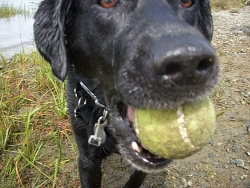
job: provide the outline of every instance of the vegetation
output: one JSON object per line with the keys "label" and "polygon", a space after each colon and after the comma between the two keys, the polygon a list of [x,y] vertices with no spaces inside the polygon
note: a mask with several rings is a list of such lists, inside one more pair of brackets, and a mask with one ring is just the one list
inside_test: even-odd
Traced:
{"label": "vegetation", "polygon": [[12,5],[5,4],[1,4],[0,7],[0,18],[8,18],[12,17],[16,15],[21,15],[28,16],[32,13],[24,8],[16,8]]}
{"label": "vegetation", "polygon": [[[56,187],[54,186],[64,187],[59,180],[66,176],[70,178],[69,187],[75,187],[74,183],[79,181],[71,181],[78,178],[76,167],[65,168],[69,163],[72,164],[76,163],[77,150],[72,139],[72,133],[66,109],[65,93],[64,89],[65,85],[54,78],[48,65],[37,52],[28,54],[24,54],[15,55],[10,63],[2,54],[0,57],[0,134],[0,185],[3,187]],[[75,173],[70,172],[75,168]]]}
{"label": "vegetation", "polygon": [[213,9],[220,9],[225,10],[231,8],[239,8],[244,6],[244,0],[211,0],[210,3],[211,1],[211,5]]}

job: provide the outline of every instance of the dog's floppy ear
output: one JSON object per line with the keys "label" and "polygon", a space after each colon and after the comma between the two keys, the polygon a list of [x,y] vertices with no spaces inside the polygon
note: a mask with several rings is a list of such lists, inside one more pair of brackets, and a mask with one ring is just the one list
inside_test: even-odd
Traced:
{"label": "dog's floppy ear", "polygon": [[199,20],[200,24],[199,22],[201,28],[200,28],[206,39],[210,41],[212,40],[213,32],[213,23],[212,19],[211,10],[209,2],[209,0],[200,0],[200,5]]}
{"label": "dog's floppy ear", "polygon": [[65,44],[65,24],[69,16],[69,12],[72,0],[44,0],[40,5],[34,17],[35,20],[33,25],[34,29],[34,36],[36,45],[38,50],[45,59],[47,61],[51,64],[54,75],[59,79],[63,81],[67,74],[67,60]]}

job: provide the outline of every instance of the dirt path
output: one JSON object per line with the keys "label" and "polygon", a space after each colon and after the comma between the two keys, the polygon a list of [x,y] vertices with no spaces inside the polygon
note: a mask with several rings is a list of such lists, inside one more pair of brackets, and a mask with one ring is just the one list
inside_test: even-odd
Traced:
{"label": "dirt path", "polygon": [[[214,98],[216,105],[217,114],[219,115],[216,133],[208,146],[196,155],[183,160],[175,161],[171,164],[166,172],[159,174],[154,174],[148,175],[146,180],[141,188],[155,187],[156,188],[165,187],[176,188],[185,187],[214,188],[250,188],[250,94],[250,6],[235,12],[225,11],[213,12],[215,29],[214,35],[213,44],[220,57],[221,69],[221,82],[217,94]],[[121,187],[126,181],[129,176],[128,172],[132,170],[130,166],[121,162],[121,157],[114,155],[105,161],[103,165],[103,187]]]}

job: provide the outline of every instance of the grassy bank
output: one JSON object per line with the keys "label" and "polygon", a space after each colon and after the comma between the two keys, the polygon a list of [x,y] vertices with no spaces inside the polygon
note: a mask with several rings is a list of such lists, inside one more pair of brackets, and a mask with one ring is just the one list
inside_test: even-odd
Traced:
{"label": "grassy bank", "polygon": [[[65,85],[55,79],[51,73],[49,65],[35,52],[28,54],[23,54],[15,55],[10,63],[2,56],[0,56],[0,88],[0,169],[0,187],[49,187],[60,186],[62,182],[58,179],[70,178],[69,187],[73,187],[74,181],[71,180],[77,179],[76,168],[71,165],[75,163],[77,153],[72,138],[72,134],[66,110],[66,104],[64,90]],[[64,167],[71,164],[69,169]],[[72,170],[75,170],[73,174]]]}
{"label": "grassy bank", "polygon": [[214,9],[220,9],[225,10],[231,8],[239,8],[244,6],[244,0],[213,0],[209,1],[211,2],[211,7]]}
{"label": "grassy bank", "polygon": [[24,8],[17,8],[12,5],[7,4],[4,4],[0,5],[0,18],[8,18],[18,15],[30,16],[31,15],[31,11],[26,10],[24,6]]}

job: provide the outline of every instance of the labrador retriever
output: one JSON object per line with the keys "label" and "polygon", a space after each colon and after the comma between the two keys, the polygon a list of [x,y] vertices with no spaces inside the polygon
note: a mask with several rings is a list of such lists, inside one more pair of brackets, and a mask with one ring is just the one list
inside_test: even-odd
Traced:
{"label": "labrador retriever", "polygon": [[79,150],[79,157],[78,164],[82,188],[94,188],[101,187],[101,165],[102,159],[115,152],[120,153],[124,159],[136,169],[124,187],[140,187],[147,173],[163,171],[171,161],[157,156],[149,152],[140,142],[133,129],[134,108],[159,109],[169,109],[187,102],[199,101],[213,90],[217,82],[219,73],[219,67],[216,54],[210,43],[212,38],[213,26],[209,0],[43,0],[40,5],[34,17],[34,34],[36,46],[43,57],[51,64],[54,75],[63,82],[67,76],[67,95],[68,107],[75,139]]}

